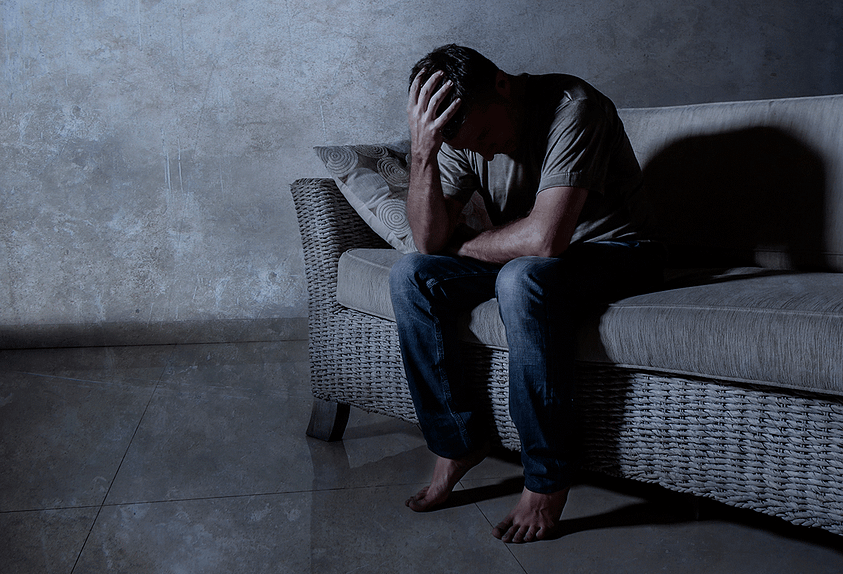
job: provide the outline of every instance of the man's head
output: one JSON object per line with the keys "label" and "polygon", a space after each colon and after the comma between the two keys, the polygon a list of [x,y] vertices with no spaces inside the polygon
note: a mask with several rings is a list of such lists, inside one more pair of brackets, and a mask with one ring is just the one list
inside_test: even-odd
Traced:
{"label": "man's head", "polygon": [[499,70],[496,65],[476,51],[472,49],[451,44],[436,49],[420,60],[413,68],[409,80],[411,85],[421,72],[421,81],[423,85],[433,73],[440,71],[444,73],[443,82],[450,80],[454,86],[440,105],[439,112],[443,111],[458,97],[462,102],[454,117],[443,127],[442,134],[446,141],[455,137],[465,121],[467,115],[474,110],[484,107],[499,97],[496,86]]}

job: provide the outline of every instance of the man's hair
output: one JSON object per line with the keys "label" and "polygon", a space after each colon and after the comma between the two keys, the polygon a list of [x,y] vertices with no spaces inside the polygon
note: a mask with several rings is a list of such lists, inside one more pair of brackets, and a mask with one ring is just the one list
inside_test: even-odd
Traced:
{"label": "man's hair", "polygon": [[441,131],[446,141],[454,138],[464,122],[468,112],[475,107],[489,103],[495,96],[495,85],[498,67],[488,59],[473,49],[451,44],[436,49],[417,62],[411,72],[409,81],[411,85],[420,72],[422,86],[434,72],[441,71],[445,73],[442,82],[450,80],[454,85],[440,105],[436,115],[442,114],[457,97],[462,102],[456,113]]}

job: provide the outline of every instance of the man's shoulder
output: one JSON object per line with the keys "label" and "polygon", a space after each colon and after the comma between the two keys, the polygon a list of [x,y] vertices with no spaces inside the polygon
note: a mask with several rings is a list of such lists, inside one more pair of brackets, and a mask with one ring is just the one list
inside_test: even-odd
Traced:
{"label": "man's shoulder", "polygon": [[589,83],[584,79],[568,74],[554,73],[537,75],[524,74],[528,96],[532,98],[540,98],[548,100],[567,101],[572,101],[593,99],[602,95]]}
{"label": "man's shoulder", "polygon": [[610,99],[585,80],[572,75],[562,74],[527,75],[527,97],[534,114],[534,119],[540,122],[542,117],[554,124],[561,122],[591,122],[613,117],[616,113],[616,108]]}

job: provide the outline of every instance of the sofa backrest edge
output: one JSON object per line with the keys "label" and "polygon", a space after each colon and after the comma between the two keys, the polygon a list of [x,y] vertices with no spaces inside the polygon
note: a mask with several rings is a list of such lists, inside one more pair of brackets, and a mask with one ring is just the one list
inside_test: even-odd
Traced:
{"label": "sofa backrest edge", "polygon": [[843,272],[843,95],[686,105],[655,108],[625,108],[618,110],[645,174],[645,181],[655,213],[655,227],[650,231],[674,247],[674,251],[735,257],[740,263],[779,268],[814,268]]}

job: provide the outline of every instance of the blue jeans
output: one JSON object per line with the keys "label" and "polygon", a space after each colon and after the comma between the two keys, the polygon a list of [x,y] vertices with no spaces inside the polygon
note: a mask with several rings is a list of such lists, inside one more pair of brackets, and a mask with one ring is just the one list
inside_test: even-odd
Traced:
{"label": "blue jeans", "polygon": [[465,379],[457,332],[457,316],[496,296],[509,347],[509,411],[520,436],[526,488],[536,493],[551,493],[570,486],[576,461],[575,384],[575,326],[583,313],[625,296],[656,289],[661,284],[664,257],[662,247],[632,240],[576,244],[558,258],[521,257],[502,265],[449,256],[408,254],[393,266],[390,277],[391,298],[396,317],[403,362],[420,425],[430,450],[443,458],[460,458],[488,443],[489,423]]}

